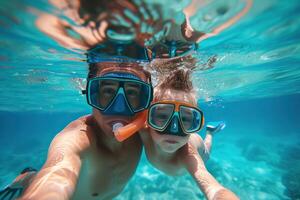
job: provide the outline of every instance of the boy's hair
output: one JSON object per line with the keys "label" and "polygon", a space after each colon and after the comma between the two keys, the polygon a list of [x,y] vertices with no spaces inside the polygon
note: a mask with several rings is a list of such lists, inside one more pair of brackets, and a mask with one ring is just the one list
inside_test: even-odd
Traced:
{"label": "boy's hair", "polygon": [[191,92],[193,89],[192,81],[190,76],[192,71],[196,68],[197,60],[198,62],[197,58],[192,55],[186,55],[186,56],[167,59],[158,59],[151,62],[150,67],[151,70],[157,72],[158,85],[157,86],[158,89],[168,89],[181,90],[187,92]]}
{"label": "boy's hair", "polygon": [[190,76],[191,70],[179,69],[178,70],[171,72],[171,74],[166,77],[159,83],[157,87],[161,89],[170,89],[179,90],[187,92],[191,92],[193,89],[192,80],[191,82]]}
{"label": "boy's hair", "polygon": [[[164,97],[166,90],[170,89],[173,90],[183,91],[192,96],[195,97],[195,92],[194,94],[193,86],[192,82],[190,78],[191,70],[178,69],[178,70],[171,72],[171,74],[166,77],[155,87],[154,94],[154,100],[160,100]],[[196,104],[195,101],[194,104]]]}
{"label": "boy's hair", "polygon": [[187,55],[187,56],[171,58],[169,59],[157,59],[151,62],[151,63],[149,66],[151,70],[157,72],[158,74],[158,76],[164,76],[169,73],[177,70],[180,69],[194,70],[196,67],[198,60],[194,55]]}

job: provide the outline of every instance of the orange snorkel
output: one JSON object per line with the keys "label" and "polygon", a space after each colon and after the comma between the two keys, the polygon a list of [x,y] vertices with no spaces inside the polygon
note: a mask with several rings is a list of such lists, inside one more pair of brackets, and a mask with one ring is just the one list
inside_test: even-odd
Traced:
{"label": "orange snorkel", "polygon": [[123,127],[118,128],[115,130],[114,131],[115,138],[120,142],[121,142],[128,138],[137,132],[142,128],[144,127],[147,120],[147,110],[146,110],[142,112],[137,114],[136,119],[131,123]]}

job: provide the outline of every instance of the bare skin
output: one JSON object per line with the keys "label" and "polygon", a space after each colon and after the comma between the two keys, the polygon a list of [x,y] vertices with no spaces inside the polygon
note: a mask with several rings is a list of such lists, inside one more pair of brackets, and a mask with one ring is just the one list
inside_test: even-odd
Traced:
{"label": "bare skin", "polygon": [[243,17],[244,15],[248,13],[252,6],[253,2],[253,0],[245,0],[245,5],[242,10],[232,17],[220,25],[216,27],[214,27],[212,31],[207,33],[196,31],[191,26],[189,18],[195,14],[196,12],[207,4],[207,2],[203,1],[196,0],[192,0],[190,4],[184,10],[184,11],[186,17],[185,21],[182,25],[182,34],[185,38],[187,41],[191,41],[199,43],[204,40],[209,39],[207,38],[213,37],[217,35],[226,29],[230,27]]}
{"label": "bare skin", "polygon": [[[156,39],[151,37],[163,29],[165,24],[171,23],[171,27],[166,36],[166,40],[173,40],[178,41],[199,43],[204,40],[217,35],[221,32],[234,24],[249,11],[252,5],[252,0],[245,0],[245,6],[241,11],[224,23],[216,27],[210,32],[206,33],[201,31],[194,30],[190,23],[190,18],[199,10],[207,4],[207,2],[194,0],[184,9],[185,19],[181,25],[175,23],[172,18],[163,20],[162,17],[162,11],[158,4],[150,9],[146,3],[142,1],[139,5],[131,1],[94,1],[86,2],[82,0],[48,0],[51,4],[60,10],[63,14],[75,23],[70,24],[68,21],[54,15],[35,11],[39,15],[35,25],[43,32],[55,40],[61,45],[72,50],[77,49],[86,50],[106,40],[106,32],[110,27],[122,33],[129,32],[134,32],[136,42],[143,46],[148,39]],[[119,16],[130,25],[125,26],[116,26],[111,22],[119,22]],[[135,16],[133,18],[125,13],[129,11]],[[99,8],[96,15],[92,8]],[[76,33],[78,37],[74,37],[70,32]],[[80,15],[82,9],[85,13]]]}
{"label": "bare skin", "polygon": [[[87,50],[101,43],[107,39],[107,30],[112,29],[121,33],[134,33],[135,37],[134,40],[139,44],[143,46],[145,41],[153,36],[153,34],[161,30],[163,26],[163,20],[162,22],[161,12],[157,6],[155,9],[155,14],[158,15],[155,19],[145,3],[137,4],[131,1],[94,1],[72,0],[49,0],[49,2],[60,10],[63,14],[74,22],[72,24],[60,17],[55,16],[55,15],[42,12],[37,13],[38,17],[36,21],[36,26],[44,33],[52,38],[61,45],[72,50],[78,49]],[[119,22],[123,20],[130,25],[127,26],[115,25],[114,22]],[[99,8],[96,15],[88,12],[93,12],[91,8]],[[79,14],[82,9],[86,13],[82,16]],[[76,33],[78,37],[74,37],[70,32]],[[125,13],[130,11],[133,16],[131,16]]]}
{"label": "bare skin", "polygon": [[[203,158],[208,159],[210,151],[213,133],[207,131],[207,135],[204,141],[202,139],[199,135],[195,134],[188,135],[184,137],[171,135],[163,135],[159,134],[154,130],[149,128],[140,132],[141,137],[145,147],[145,151],[148,159],[155,167],[169,175],[181,175],[187,171],[189,172],[205,195],[207,199],[238,199],[238,197],[218,183],[215,179],[207,170],[204,164]],[[196,105],[195,98],[192,94],[183,91],[171,89],[166,89],[159,100],[171,100],[182,101]]]}
{"label": "bare skin", "polygon": [[15,178],[11,185],[8,187],[13,188],[26,188],[30,183],[30,182],[32,179],[36,174],[35,170],[34,172],[28,172],[21,174]]}
{"label": "bare skin", "polygon": [[[125,124],[130,123],[135,117],[111,116],[102,115],[98,110],[94,109],[92,115],[82,117],[72,122],[54,138],[49,148],[47,161],[35,177],[30,185],[25,191],[20,199],[42,200],[49,199],[65,200],[66,199],[111,199],[121,192],[135,171],[141,155],[142,145],[139,135],[137,134],[120,144],[115,138],[112,131],[111,124],[116,121],[121,121]],[[133,68],[113,66],[113,64],[105,64],[110,67],[101,70],[98,75],[112,71],[129,72],[133,73]],[[145,75],[135,70],[134,74],[139,76],[143,80],[145,80]]]}

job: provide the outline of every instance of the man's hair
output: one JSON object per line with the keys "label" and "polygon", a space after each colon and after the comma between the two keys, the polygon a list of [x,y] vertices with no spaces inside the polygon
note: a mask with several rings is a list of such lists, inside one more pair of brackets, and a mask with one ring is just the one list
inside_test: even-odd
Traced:
{"label": "man's hair", "polygon": [[100,67],[95,64],[97,63],[90,63],[89,66],[88,73],[88,77],[86,78],[90,79],[96,77],[98,71]]}

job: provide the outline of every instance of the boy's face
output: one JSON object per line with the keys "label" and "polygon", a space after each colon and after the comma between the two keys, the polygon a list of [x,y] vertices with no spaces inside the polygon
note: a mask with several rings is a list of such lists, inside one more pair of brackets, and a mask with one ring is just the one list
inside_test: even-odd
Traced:
{"label": "boy's face", "polygon": [[[93,115],[97,122],[100,127],[106,135],[110,137],[114,137],[114,135],[112,129],[113,125],[117,123],[122,123],[124,126],[132,122],[135,118],[136,114],[132,116],[110,115],[103,115],[98,109],[94,108],[93,109]],[[138,77],[143,81],[147,82],[146,77],[146,76],[141,69],[140,71],[139,68],[135,66],[136,67],[128,66],[122,66],[116,65],[112,63],[101,63],[101,68],[102,69],[97,72],[97,76],[99,76],[112,72],[123,72],[130,73]],[[132,94],[129,98],[134,98],[133,95],[134,91],[138,92],[138,88],[130,88],[130,90]],[[106,84],[108,85],[103,86],[107,91],[108,89],[113,86],[110,84]],[[132,100],[132,101],[134,105],[135,100]]]}
{"label": "boy's face", "polygon": [[[157,130],[151,129],[150,130],[150,134],[153,140],[160,148],[162,150],[169,153],[172,153],[176,151],[187,143],[190,136],[191,135],[182,136],[178,136],[166,134],[161,134],[156,131]],[[196,105],[196,101],[195,97],[191,94],[187,92],[183,91],[170,89],[165,89],[162,94],[160,91],[156,93],[160,93],[159,98],[155,97],[156,102],[157,101],[166,100],[171,100],[184,102]]]}

